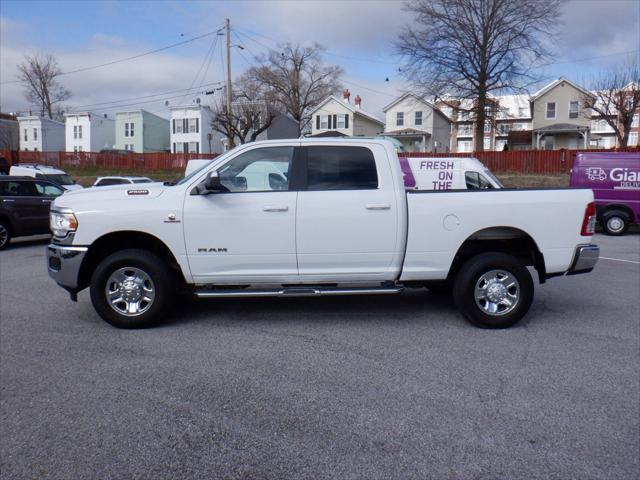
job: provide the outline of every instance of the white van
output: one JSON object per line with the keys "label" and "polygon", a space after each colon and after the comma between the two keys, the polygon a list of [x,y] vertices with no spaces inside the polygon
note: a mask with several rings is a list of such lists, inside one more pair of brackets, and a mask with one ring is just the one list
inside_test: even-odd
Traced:
{"label": "white van", "polygon": [[477,159],[473,158],[451,157],[399,157],[402,170],[404,174],[405,186],[406,190],[454,190],[499,189],[504,187],[499,180],[492,174],[488,168]]}
{"label": "white van", "polygon": [[34,164],[20,164],[11,166],[9,173],[12,176],[22,176],[47,179],[61,186],[67,190],[73,190],[82,189],[83,187],[75,182],[71,176],[62,170],[50,167]]}
{"label": "white van", "polygon": [[192,159],[188,161],[185,170],[185,177],[189,176],[193,172],[209,164],[213,160],[209,159]]}

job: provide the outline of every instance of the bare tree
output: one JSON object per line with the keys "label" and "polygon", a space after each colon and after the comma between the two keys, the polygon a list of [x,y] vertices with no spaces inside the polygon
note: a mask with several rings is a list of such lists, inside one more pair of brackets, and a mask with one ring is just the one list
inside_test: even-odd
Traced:
{"label": "bare tree", "polygon": [[46,115],[52,120],[57,111],[55,107],[71,97],[71,92],[65,88],[58,82],[57,77],[62,73],[54,56],[50,54],[37,54],[33,56],[25,55],[24,62],[18,65],[19,75],[19,79],[23,84],[25,91],[25,97],[31,104],[39,106],[41,117]]}
{"label": "bare tree", "polygon": [[259,135],[269,128],[279,112],[277,103],[271,91],[244,75],[235,84],[234,100],[232,104],[231,115],[227,115],[226,102],[222,99],[215,105],[213,111],[214,115],[211,124],[212,129],[233,139],[233,144],[227,147],[232,149],[236,143],[242,144],[255,141]]}
{"label": "bare tree", "polygon": [[615,133],[620,147],[627,147],[634,114],[639,114],[640,104],[640,69],[637,62],[620,64],[611,70],[602,72],[593,78],[591,85],[593,96],[584,95],[582,99],[586,108],[591,110],[609,124]]}
{"label": "bare tree", "polygon": [[554,34],[554,28],[559,16],[560,0],[411,0],[405,4],[405,9],[413,13],[415,19],[413,24],[408,26],[396,44],[396,51],[406,60],[401,72],[426,96],[432,96],[441,99],[454,98],[466,100],[475,122],[475,150],[483,151],[484,123],[488,116],[485,111],[490,93],[508,90],[521,91],[537,80],[531,71],[539,61],[549,55],[546,44]]}
{"label": "bare tree", "polygon": [[311,109],[328,96],[341,90],[339,79],[343,72],[339,66],[323,64],[321,58],[322,47],[318,44],[308,47],[298,45],[284,44],[279,51],[272,50],[265,56],[258,58],[261,65],[253,67],[247,72],[247,76],[273,94],[276,102],[280,105],[283,111],[287,113],[298,122],[300,132],[305,128],[310,119],[309,113]]}

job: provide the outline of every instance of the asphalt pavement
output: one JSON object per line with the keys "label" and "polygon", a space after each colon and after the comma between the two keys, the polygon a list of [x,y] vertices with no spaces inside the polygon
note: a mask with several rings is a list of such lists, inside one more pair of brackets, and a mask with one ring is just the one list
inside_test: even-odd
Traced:
{"label": "asphalt pavement", "polygon": [[399,296],[303,299],[224,299],[184,302],[179,313],[159,329],[120,331],[103,322],[92,309],[86,290],[75,304],[45,274],[45,240],[21,242],[0,253],[0,479],[370,479],[639,479],[640,473],[640,237],[637,233],[618,238],[596,235],[603,258],[592,274],[553,279],[537,288],[532,310],[516,328],[500,331],[479,330],[466,322],[448,299],[417,289]]}

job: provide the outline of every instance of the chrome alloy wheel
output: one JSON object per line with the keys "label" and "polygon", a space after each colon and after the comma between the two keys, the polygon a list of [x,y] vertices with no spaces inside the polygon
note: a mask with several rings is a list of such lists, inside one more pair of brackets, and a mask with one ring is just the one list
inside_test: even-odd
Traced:
{"label": "chrome alloy wheel", "polygon": [[110,276],[105,287],[105,292],[108,304],[118,313],[122,315],[131,317],[140,315],[147,311],[152,305],[155,298],[155,287],[153,281],[147,273],[136,267],[125,267],[114,271]]}
{"label": "chrome alloy wheel", "polygon": [[617,216],[612,216],[614,217],[610,217],[607,221],[607,226],[608,230],[614,233],[618,233],[622,231],[624,229],[625,225],[624,220],[621,218]]}
{"label": "chrome alloy wheel", "polygon": [[0,248],[4,246],[7,242],[9,237],[8,231],[4,225],[0,224]]}
{"label": "chrome alloy wheel", "polygon": [[504,315],[510,312],[517,306],[520,295],[520,286],[514,275],[504,270],[491,270],[480,277],[476,284],[475,291],[475,299],[476,303],[481,310],[491,316],[499,316]]}

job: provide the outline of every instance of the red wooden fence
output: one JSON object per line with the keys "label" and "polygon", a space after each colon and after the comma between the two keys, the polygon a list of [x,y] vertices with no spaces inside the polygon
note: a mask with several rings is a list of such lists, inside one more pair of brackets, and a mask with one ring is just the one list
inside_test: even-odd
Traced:
{"label": "red wooden fence", "polygon": [[[133,153],[129,154],[98,153],[90,152],[44,152],[22,151],[0,151],[0,156],[8,160],[10,164],[25,163],[35,163],[62,168],[69,167],[96,167],[108,169],[133,170],[141,172],[159,170],[183,170],[188,160],[198,158],[214,158],[220,154]],[[414,152],[401,154],[408,157],[473,157],[478,159],[494,172],[514,172],[538,174],[548,174],[569,173],[576,154],[582,150],[527,150],[523,151],[493,151],[458,153],[428,153]],[[632,147],[628,148],[604,150],[588,150],[589,152],[600,151],[633,151],[640,152],[640,148]]]}
{"label": "red wooden fence", "polygon": [[558,150],[489,151],[458,153],[433,153],[409,152],[400,154],[409,157],[470,157],[477,158],[493,172],[514,172],[536,174],[547,174],[570,173],[576,154],[580,152],[598,152],[631,151],[640,152],[640,148],[635,147],[619,148],[620,149]]}
{"label": "red wooden fence", "polygon": [[167,170],[184,170],[189,159],[212,159],[220,154],[184,154],[162,153],[135,153],[127,154],[84,152],[47,152],[25,151],[0,151],[0,157],[4,157],[11,164],[28,163],[44,165],[61,168],[70,167],[86,168],[95,167],[109,169],[144,171]]}

